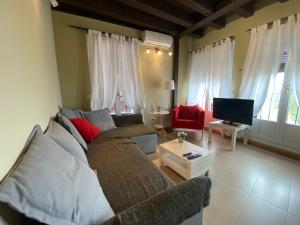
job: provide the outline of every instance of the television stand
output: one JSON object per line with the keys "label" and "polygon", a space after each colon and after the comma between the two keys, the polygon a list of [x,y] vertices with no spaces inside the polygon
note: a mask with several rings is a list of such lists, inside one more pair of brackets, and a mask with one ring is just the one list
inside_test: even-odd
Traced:
{"label": "television stand", "polygon": [[224,128],[225,130],[229,130],[232,132],[231,141],[231,150],[234,151],[235,149],[237,132],[242,131],[244,131],[244,144],[246,145],[248,141],[249,131],[249,127],[248,125],[240,124],[236,124],[236,123],[232,125],[225,123],[227,122],[221,121],[214,121],[209,123],[209,135],[208,142],[211,143],[211,139],[213,128],[221,129],[221,133],[222,139],[224,136]]}

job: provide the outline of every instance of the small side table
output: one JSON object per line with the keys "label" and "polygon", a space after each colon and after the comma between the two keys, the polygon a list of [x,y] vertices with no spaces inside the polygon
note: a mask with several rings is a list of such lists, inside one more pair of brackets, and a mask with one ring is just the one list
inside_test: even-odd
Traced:
{"label": "small side table", "polygon": [[151,113],[151,115],[159,118],[159,124],[155,124],[154,127],[158,132],[162,132],[163,134],[164,139],[166,138],[164,127],[164,116],[169,114],[171,112],[167,111],[156,111],[154,112],[149,112],[150,115]]}
{"label": "small side table", "polygon": [[246,145],[248,141],[249,131],[249,126],[247,125],[242,124],[232,125],[223,123],[223,121],[215,121],[209,123],[209,135],[208,142],[211,143],[211,139],[212,133],[213,128],[217,128],[221,129],[221,134],[222,138],[224,137],[224,133],[223,131],[224,129],[229,130],[232,132],[231,143],[231,148],[233,152],[235,149],[237,132],[240,131],[244,131],[244,145]]}

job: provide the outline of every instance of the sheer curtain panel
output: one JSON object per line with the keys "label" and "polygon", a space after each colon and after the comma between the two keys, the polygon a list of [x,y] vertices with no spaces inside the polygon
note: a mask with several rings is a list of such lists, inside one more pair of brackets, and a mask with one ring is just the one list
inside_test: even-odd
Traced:
{"label": "sheer curtain panel", "polygon": [[118,70],[116,62],[118,58],[118,37],[112,34],[110,38],[108,34],[103,34],[97,31],[89,30],[87,37],[87,45],[89,66],[91,91],[90,98],[90,106],[91,110],[95,110],[107,108],[111,109],[115,102],[117,94],[117,70]]}
{"label": "sheer curtain panel", "polygon": [[279,70],[284,49],[285,35],[285,26],[281,26],[280,20],[278,20],[273,22],[273,27],[269,30],[267,24],[251,29],[251,37],[246,58],[245,64],[244,64],[242,80],[240,89],[239,94],[239,98],[246,99],[254,99],[254,116],[257,116],[261,109],[267,97],[270,82],[274,82],[274,79]]}
{"label": "sheer curtain panel", "polygon": [[192,53],[190,66],[189,77],[188,105],[192,105],[199,104],[203,109],[208,108],[210,111],[213,97],[232,97],[232,80],[233,64],[235,41],[230,40],[230,38],[226,38],[222,43],[218,44],[214,47],[213,45],[209,45],[199,50]]}
{"label": "sheer curtain panel", "polygon": [[287,28],[288,30],[287,34],[289,35],[288,40],[288,47],[289,45],[288,56],[287,61],[285,69],[285,73],[288,74],[291,79],[291,85],[296,97],[297,102],[299,107],[300,107],[300,13],[298,13],[296,19],[295,15],[293,15],[288,18]]}
{"label": "sheer curtain panel", "polygon": [[144,92],[143,88],[141,70],[139,52],[139,41],[136,39],[125,40],[125,37],[114,34],[110,35],[106,33],[104,34],[98,31],[93,30],[89,30],[87,37],[87,45],[89,65],[91,89],[90,104],[91,110],[95,110],[107,108],[111,109],[114,106],[116,99],[118,93],[123,95],[127,106],[136,110],[140,110],[145,107]]}

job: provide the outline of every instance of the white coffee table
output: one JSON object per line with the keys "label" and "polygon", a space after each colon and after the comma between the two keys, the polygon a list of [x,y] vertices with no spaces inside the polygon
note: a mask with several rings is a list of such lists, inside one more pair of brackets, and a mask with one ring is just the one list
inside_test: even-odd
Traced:
{"label": "white coffee table", "polygon": [[[159,145],[159,158],[162,165],[167,166],[172,169],[183,177],[189,179],[202,175],[207,175],[212,163],[212,152],[203,148],[193,144],[186,141],[179,143],[177,139]],[[194,154],[200,154],[203,156],[190,160],[189,160],[181,155],[188,152],[192,152]]]}

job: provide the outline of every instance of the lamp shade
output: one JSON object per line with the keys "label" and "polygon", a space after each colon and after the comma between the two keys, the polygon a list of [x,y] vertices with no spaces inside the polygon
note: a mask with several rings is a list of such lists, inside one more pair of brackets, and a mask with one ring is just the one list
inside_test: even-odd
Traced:
{"label": "lamp shade", "polygon": [[170,90],[175,90],[175,87],[174,80],[165,80],[163,83],[163,89],[165,90],[172,91]]}

